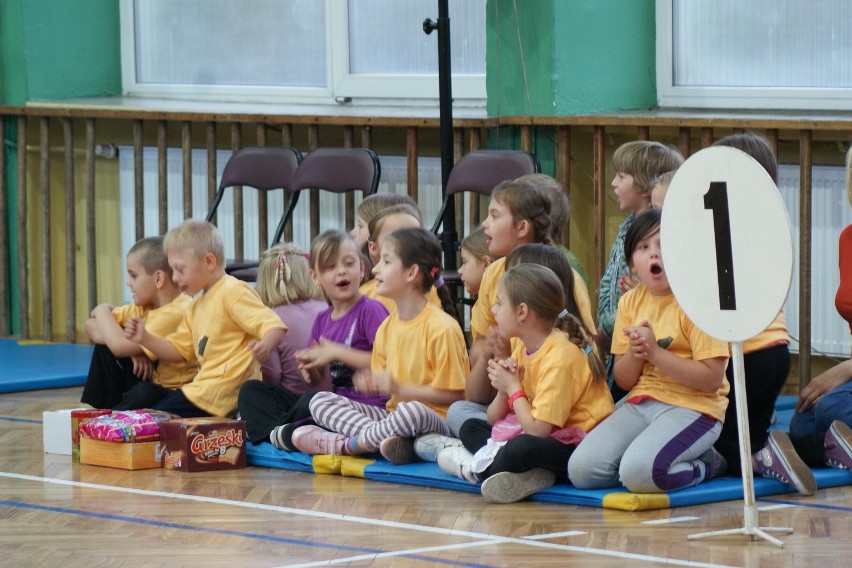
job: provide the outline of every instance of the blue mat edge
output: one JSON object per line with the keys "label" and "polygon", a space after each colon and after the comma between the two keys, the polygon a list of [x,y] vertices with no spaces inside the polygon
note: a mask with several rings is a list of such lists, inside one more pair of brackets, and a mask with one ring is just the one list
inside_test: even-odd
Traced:
{"label": "blue mat edge", "polygon": [[[479,486],[446,474],[433,463],[417,463],[400,466],[391,464],[384,459],[377,459],[364,469],[364,479],[472,493],[479,493]],[[724,477],[689,488],[668,493],[669,508],[743,499],[742,479],[733,477]],[[290,452],[274,448],[270,443],[247,444],[248,465],[261,466],[313,474],[312,456],[299,452]],[[561,504],[602,507],[604,497],[617,493],[629,493],[625,488],[616,488],[589,490],[578,489],[568,485],[558,485],[534,494],[530,499],[535,501]],[[819,489],[852,484],[852,472],[831,468],[819,468],[813,470]],[[759,497],[794,492],[795,489],[775,480],[757,477],[755,481],[755,495]]]}
{"label": "blue mat edge", "polygon": [[[91,345],[45,342],[7,338],[1,338],[0,343],[0,352],[3,356],[0,365],[0,393],[8,393],[57,388],[63,388],[85,385],[93,349]],[[25,366],[19,370],[18,366]]]}

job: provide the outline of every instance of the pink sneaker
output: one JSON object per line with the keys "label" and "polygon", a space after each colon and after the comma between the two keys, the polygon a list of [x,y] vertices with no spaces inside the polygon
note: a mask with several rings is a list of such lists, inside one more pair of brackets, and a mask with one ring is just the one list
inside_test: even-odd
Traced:
{"label": "pink sneaker", "polygon": [[327,431],[318,426],[312,425],[299,427],[292,432],[292,443],[298,449],[308,454],[324,454],[343,455],[343,450],[347,437],[342,434]]}
{"label": "pink sneaker", "polygon": [[837,468],[852,470],[852,429],[842,421],[836,420],[832,423],[824,438],[824,456],[826,465]]}

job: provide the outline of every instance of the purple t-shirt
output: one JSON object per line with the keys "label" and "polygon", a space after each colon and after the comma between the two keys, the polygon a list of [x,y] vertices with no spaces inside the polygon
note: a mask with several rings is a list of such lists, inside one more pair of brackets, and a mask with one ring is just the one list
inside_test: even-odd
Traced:
{"label": "purple t-shirt", "polygon": [[[284,388],[296,394],[302,394],[313,388],[318,388],[304,381],[297,365],[294,355],[296,351],[303,349],[309,344],[310,334],[315,320],[318,315],[328,308],[328,304],[322,301],[314,300],[308,300],[301,302],[277,306],[274,310],[285,324],[288,329],[279,345],[271,352],[268,360],[261,367],[263,380]],[[330,385],[326,385],[325,390],[329,390]]]}
{"label": "purple t-shirt", "polygon": [[[317,341],[321,338],[339,343],[351,348],[363,351],[372,351],[375,335],[378,328],[388,315],[388,311],[380,302],[363,295],[355,305],[342,317],[336,320],[331,319],[333,307],[329,307],[316,317],[310,337],[311,342]],[[341,388],[351,388],[354,370],[339,361],[335,361],[329,365],[328,372],[332,382],[332,388],[336,392]]]}

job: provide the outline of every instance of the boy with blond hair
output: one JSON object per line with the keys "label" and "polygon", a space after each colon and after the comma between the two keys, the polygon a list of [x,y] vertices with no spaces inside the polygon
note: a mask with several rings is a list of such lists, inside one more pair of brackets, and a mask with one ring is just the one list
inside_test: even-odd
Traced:
{"label": "boy with blond hair", "polygon": [[192,381],[160,401],[152,408],[174,413],[183,417],[212,416],[233,416],[237,408],[237,394],[242,384],[249,380],[261,378],[260,364],[268,359],[270,353],[281,341],[287,328],[276,314],[262,302],[259,296],[249,285],[225,273],[224,243],[215,226],[208,222],[199,220],[187,220],[166,234],[164,246],[176,283],[183,292],[191,296],[201,293],[186,312],[182,321],[175,332],[163,338],[150,332],[140,318],[132,318],[125,327],[126,338],[148,349],[164,361],[184,361],[197,365],[197,372]]}
{"label": "boy with blond hair", "polygon": [[[651,193],[654,181],[659,175],[678,168],[684,159],[678,150],[655,141],[633,141],[621,145],[615,150],[612,160],[615,175],[611,183],[620,209],[629,215],[620,226],[610,252],[610,257],[600,281],[597,319],[598,323],[597,342],[601,352],[609,352],[613,334],[618,303],[623,293],[637,285],[628,267],[624,254],[624,242],[627,231],[637,215],[651,208]],[[623,394],[620,390],[612,394],[617,401]],[[612,376],[612,357],[608,365],[608,376]]]}
{"label": "boy with blond hair", "polygon": [[184,362],[159,362],[153,353],[126,339],[122,326],[133,317],[139,317],[155,333],[168,334],[176,329],[192,299],[181,292],[172,280],[172,273],[163,246],[163,236],[142,238],[130,248],[126,258],[127,285],[131,292],[132,303],[117,307],[104,303],[95,307],[85,325],[85,329],[95,347],[81,401],[97,408],[124,410],[151,406],[180,386],[192,380],[195,370]]}

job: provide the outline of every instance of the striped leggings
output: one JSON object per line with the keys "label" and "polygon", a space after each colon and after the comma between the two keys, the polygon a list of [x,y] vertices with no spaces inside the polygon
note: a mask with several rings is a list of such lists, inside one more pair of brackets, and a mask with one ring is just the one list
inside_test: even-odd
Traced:
{"label": "striped leggings", "polygon": [[368,406],[330,392],[320,392],[315,395],[310,403],[311,414],[317,424],[329,430],[352,437],[359,436],[359,446],[367,452],[377,451],[382,441],[392,436],[412,437],[429,432],[435,432],[450,436],[449,429],[444,419],[420,401],[401,402],[397,403],[396,410],[392,412],[373,406]]}

